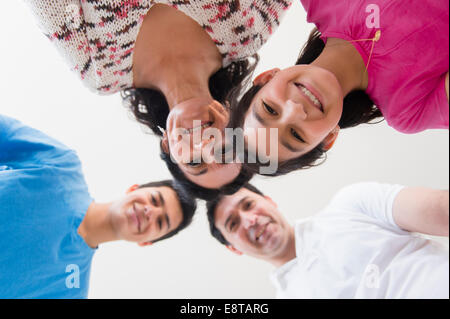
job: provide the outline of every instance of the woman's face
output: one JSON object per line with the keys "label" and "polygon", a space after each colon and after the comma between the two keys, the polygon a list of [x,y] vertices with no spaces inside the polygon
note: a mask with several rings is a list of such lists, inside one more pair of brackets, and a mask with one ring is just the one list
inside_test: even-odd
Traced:
{"label": "woman's face", "polygon": [[[312,150],[322,142],[326,145],[332,144],[337,136],[338,128],[338,123],[342,114],[343,100],[342,90],[335,76],[327,70],[312,65],[298,65],[282,70],[274,70],[266,72],[255,80],[255,84],[263,86],[253,100],[245,116],[243,127],[247,138],[247,148],[251,151],[257,152],[257,146],[271,141],[269,128],[277,128],[279,137],[275,140],[278,144],[278,161],[282,162],[302,156]],[[266,141],[258,141],[263,135],[256,136],[255,129],[266,128]],[[266,150],[271,150],[270,146],[266,143]],[[253,139],[248,138],[251,134],[255,134]]]}
{"label": "woman's face", "polygon": [[173,108],[170,113],[167,120],[167,133],[165,139],[168,146],[165,150],[169,152],[172,158],[177,162],[180,169],[190,181],[204,188],[217,189],[232,182],[240,173],[242,166],[240,163],[226,163],[224,160],[225,154],[221,157],[216,156],[224,150],[227,143],[224,132],[229,122],[229,112],[222,104],[214,100],[206,98],[196,98],[180,103]]}

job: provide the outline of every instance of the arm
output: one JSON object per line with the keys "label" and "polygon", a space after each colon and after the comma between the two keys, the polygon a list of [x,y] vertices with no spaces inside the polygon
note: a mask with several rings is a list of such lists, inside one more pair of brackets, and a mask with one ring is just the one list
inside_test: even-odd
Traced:
{"label": "arm", "polygon": [[431,235],[440,236],[449,236],[449,192],[424,188],[404,188],[397,196],[394,202],[393,209],[393,214],[394,220],[399,227],[410,232],[418,232]]}
{"label": "arm", "polygon": [[331,204],[341,208],[366,215],[383,223],[402,230],[412,232],[418,232],[430,235],[441,236],[449,236],[449,192],[424,188],[410,188],[397,185],[392,185],[376,183],[359,183],[347,187],[342,190],[335,197]]}
{"label": "arm", "polygon": [[430,129],[449,129],[449,73],[447,72],[434,81],[424,81],[423,87],[410,86],[401,92],[397,92],[399,99],[390,101],[393,106],[391,112],[390,125],[401,132],[409,134],[421,132]]}

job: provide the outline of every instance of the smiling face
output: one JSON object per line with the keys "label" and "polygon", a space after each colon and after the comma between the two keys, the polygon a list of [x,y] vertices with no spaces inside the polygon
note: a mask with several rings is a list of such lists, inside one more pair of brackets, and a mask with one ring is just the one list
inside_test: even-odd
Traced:
{"label": "smiling face", "polygon": [[228,124],[229,120],[229,113],[223,105],[218,102],[207,98],[203,99],[192,99],[176,105],[171,111],[167,120],[167,133],[164,138],[163,145],[165,152],[170,153],[171,157],[175,160],[181,170],[190,181],[205,188],[213,189],[217,189],[232,182],[240,173],[242,166],[240,163],[225,163],[222,158],[216,159],[213,151],[217,148],[221,150],[225,149],[226,143],[224,131]]}
{"label": "smiling face", "polygon": [[[343,102],[343,95],[342,90],[335,76],[327,70],[312,65],[297,65],[281,71],[275,70],[263,74],[255,80],[255,84],[263,86],[253,100],[245,116],[243,127],[248,140],[254,143],[260,143],[256,138],[248,139],[249,134],[254,134],[256,128],[266,128],[267,135],[266,142],[270,143],[269,128],[278,128],[278,161],[283,162],[304,155],[323,142],[326,146],[332,143],[337,136],[338,123],[342,114]],[[247,149],[257,150],[256,145],[250,145],[247,141]],[[268,144],[265,149],[271,149]]]}
{"label": "smiling face", "polygon": [[123,199],[112,204],[109,210],[109,214],[113,228],[119,239],[140,243],[152,242],[166,235],[179,227],[183,219],[182,209],[175,191],[169,187],[148,187],[139,189],[131,188],[129,192]]}
{"label": "smiling face", "polygon": [[283,253],[289,242],[290,229],[292,228],[287,222],[278,210],[274,202],[268,198],[255,193],[245,188],[233,195],[224,197],[217,206],[215,212],[215,226],[232,246],[236,250],[248,255],[258,258],[269,260],[275,258]]}

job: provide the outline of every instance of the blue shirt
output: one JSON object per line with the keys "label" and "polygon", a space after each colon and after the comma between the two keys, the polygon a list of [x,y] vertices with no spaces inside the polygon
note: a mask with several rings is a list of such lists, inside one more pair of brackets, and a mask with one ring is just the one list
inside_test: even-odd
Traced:
{"label": "blue shirt", "polygon": [[76,153],[57,141],[38,131],[24,125],[13,119],[0,115],[0,298],[86,298],[88,292],[91,261],[95,250],[89,247],[79,235],[77,231],[92,201],[82,173],[81,164]]}

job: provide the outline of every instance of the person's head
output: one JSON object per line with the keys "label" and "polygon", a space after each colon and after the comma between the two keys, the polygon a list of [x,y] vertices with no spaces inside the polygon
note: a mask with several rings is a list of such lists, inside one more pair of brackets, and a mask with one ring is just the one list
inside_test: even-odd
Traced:
{"label": "person's head", "polygon": [[[326,153],[334,144],[341,128],[353,127],[363,123],[368,123],[382,115],[366,93],[361,90],[353,91],[345,96],[339,82],[333,73],[323,68],[310,64],[317,59],[324,49],[325,45],[318,30],[314,30],[302,51],[295,66],[283,70],[275,69],[263,73],[254,80],[254,86],[238,101],[233,101],[233,106],[231,123],[232,127],[242,127],[247,135],[259,128],[267,128],[266,133],[270,134],[269,128],[276,128],[278,132],[278,153],[279,169],[274,175],[282,175],[298,169],[308,168],[317,164],[320,159],[324,159]],[[259,142],[257,138],[246,144],[248,150],[256,150]],[[270,138],[266,138],[266,142],[271,142]]]}
{"label": "person's head", "polygon": [[[210,96],[193,97],[173,106],[170,111],[167,99],[161,91],[141,88],[123,91],[124,100],[138,121],[148,127],[155,134],[163,138],[162,149],[166,156],[170,155],[177,165],[182,174],[184,179],[205,189],[219,189],[233,183],[240,176],[243,166],[235,161],[231,163],[223,163],[222,159],[218,160],[214,155],[213,150],[220,148],[225,149],[227,143],[224,132],[229,123],[229,97],[235,91],[240,91],[251,77],[259,57],[256,55],[246,60],[235,62],[213,74],[209,80],[209,90]],[[205,130],[218,132],[220,136],[214,139],[209,136],[202,136]],[[200,140],[193,136],[200,132]],[[196,154],[200,154],[200,158],[195,158]]]}
{"label": "person's head", "polygon": [[[194,197],[205,200],[211,200],[221,195],[230,195],[235,193],[244,185],[250,181],[254,174],[247,170],[243,165],[239,165],[239,170],[237,175],[233,174],[229,176],[224,176],[222,181],[220,179],[216,185],[220,187],[206,187],[202,186],[198,179],[194,179],[181,167],[184,167],[171,158],[170,154],[164,151],[162,144],[161,147],[161,158],[165,163],[172,176],[182,188]],[[220,165],[227,165],[225,164],[216,164],[216,166],[210,165],[206,168],[215,170],[209,174],[203,176],[204,180],[209,179],[215,184],[214,178],[221,178],[222,174],[226,174],[226,170],[220,169]],[[228,164],[233,165],[237,164]]]}
{"label": "person's head", "polygon": [[174,182],[168,180],[166,181],[154,182],[142,185],[134,185],[129,188],[126,195],[121,199],[111,204],[109,210],[109,216],[112,227],[118,238],[128,241],[139,243],[140,246],[146,246],[159,241],[172,237],[182,230],[189,226],[193,219],[197,205],[195,200]]}
{"label": "person's head", "polygon": [[227,196],[220,196],[213,200],[207,203],[207,213],[211,234],[222,244],[232,251],[238,254],[244,254],[271,262],[284,255],[289,247],[292,234],[292,227],[278,210],[276,203],[253,186],[248,184],[235,194]]}

